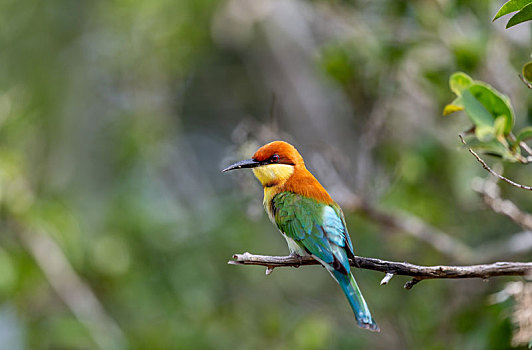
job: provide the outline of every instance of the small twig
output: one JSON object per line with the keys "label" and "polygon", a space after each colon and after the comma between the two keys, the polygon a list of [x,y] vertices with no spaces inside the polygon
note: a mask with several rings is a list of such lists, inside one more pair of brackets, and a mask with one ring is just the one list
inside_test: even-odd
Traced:
{"label": "small twig", "polygon": [[532,84],[525,79],[523,75],[519,74],[519,77],[526,86],[530,89],[532,89]]}
{"label": "small twig", "polygon": [[391,279],[394,275],[391,273],[386,273],[385,277],[381,280],[380,285],[384,285],[388,284]]}
{"label": "small twig", "polygon": [[[383,280],[387,282],[392,278],[387,275],[401,275],[414,277],[413,279],[405,284],[405,288],[409,289],[422,280],[427,279],[454,278],[452,279],[467,278],[479,278],[486,279],[497,276],[523,276],[532,274],[532,262],[498,262],[490,264],[459,266],[421,266],[412,264],[405,262],[395,262],[372,258],[362,257],[356,256],[354,260],[349,262],[353,266],[358,266],[359,268],[383,272],[387,274]],[[228,261],[228,264],[239,265],[257,265],[266,266],[270,268],[285,267],[296,267],[308,265],[319,265],[320,263],[310,256],[297,257],[293,256],[273,256],[257,255],[246,253],[233,255],[233,260]]]}
{"label": "small twig", "polygon": [[[525,150],[529,155],[532,155],[532,149],[523,141],[522,140],[519,144],[521,148]],[[527,161],[530,162],[529,158],[531,157],[526,157]]]}
{"label": "small twig", "polygon": [[479,162],[482,164],[483,168],[493,175],[509,184],[518,188],[519,188],[532,191],[532,186],[528,186],[517,183],[497,173],[490,168],[485,162],[485,161],[480,158],[477,153],[472,150],[468,145],[461,134],[459,134],[462,143],[467,147],[469,151],[477,160]]}
{"label": "small twig", "polygon": [[404,288],[408,290],[409,290],[414,286],[420,282],[421,282],[421,279],[417,278],[413,278],[413,279],[405,283]]}

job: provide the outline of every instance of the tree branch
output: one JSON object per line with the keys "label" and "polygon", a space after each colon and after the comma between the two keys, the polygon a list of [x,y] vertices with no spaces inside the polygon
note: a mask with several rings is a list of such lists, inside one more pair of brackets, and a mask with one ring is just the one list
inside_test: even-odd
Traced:
{"label": "tree branch", "polygon": [[[360,257],[356,256],[354,261],[350,261],[350,264],[359,268],[383,272],[386,273],[384,285],[392,278],[388,275],[402,275],[414,278],[405,284],[403,288],[410,289],[416,284],[425,279],[457,278],[479,278],[486,279],[497,276],[523,276],[532,274],[532,262],[498,262],[489,264],[462,266],[421,266],[412,264],[405,262],[397,262],[387,261],[375,258]],[[257,255],[246,253],[233,255],[233,260],[228,261],[228,264],[237,265],[255,265],[266,266],[268,274],[276,267],[297,267],[307,265],[318,265],[321,263],[309,256],[273,256]]]}
{"label": "tree branch", "polygon": [[106,349],[125,349],[127,344],[124,334],[117,323],[106,312],[103,306],[89,285],[82,280],[75,271],[61,249],[50,236],[42,232],[27,232],[19,229],[19,237],[41,270],[51,286],[77,319],[86,327],[89,334],[96,344],[97,348]]}
{"label": "tree branch", "polygon": [[482,195],[484,201],[494,212],[502,214],[506,216],[516,223],[529,230],[532,230],[532,215],[523,211],[515,204],[511,201],[500,197],[500,190],[495,181],[478,179],[480,178],[475,178],[472,184],[472,189]]}
{"label": "tree branch", "polygon": [[484,169],[501,180],[502,180],[515,187],[523,189],[532,191],[532,186],[528,186],[517,183],[497,173],[490,168],[485,162],[485,161],[480,158],[477,153],[472,150],[468,145],[461,134],[459,134],[462,143],[467,147],[469,151],[477,160],[477,161],[481,163]]}
{"label": "tree branch", "polygon": [[519,74],[519,77],[521,80],[525,85],[527,87],[530,89],[532,89],[532,84],[525,79],[523,75]]}
{"label": "tree branch", "polygon": [[497,239],[481,245],[476,249],[481,252],[486,260],[495,260],[503,258],[508,258],[508,256],[522,255],[532,250],[532,231],[524,231],[514,234],[509,237],[505,237],[501,239]]}
{"label": "tree branch", "polygon": [[395,213],[388,213],[378,209],[371,204],[354,195],[343,202],[343,208],[358,213],[371,220],[387,227],[393,230],[404,232],[430,245],[435,249],[457,262],[466,263],[472,262],[478,258],[473,250],[461,241],[442,231],[428,224],[418,217],[405,212],[396,211]]}

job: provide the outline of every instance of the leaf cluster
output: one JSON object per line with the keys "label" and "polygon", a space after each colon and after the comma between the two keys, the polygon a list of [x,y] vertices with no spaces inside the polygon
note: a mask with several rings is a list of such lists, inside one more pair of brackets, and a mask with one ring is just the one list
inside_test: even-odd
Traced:
{"label": "leaf cluster", "polygon": [[513,130],[515,119],[515,115],[509,98],[485,82],[473,80],[470,76],[462,72],[456,72],[450,78],[449,82],[450,88],[457,96],[450,104],[446,105],[443,111],[444,116],[459,111],[465,111],[474,126],[467,132],[475,135],[468,143],[472,148],[477,149],[485,153],[501,157],[507,161],[514,162],[529,163],[528,159],[521,154],[521,149],[525,141],[532,139],[532,126],[525,127],[514,135]]}
{"label": "leaf cluster", "polygon": [[493,20],[494,21],[503,16],[514,12],[518,12],[513,15],[507,23],[506,28],[509,28],[521,23],[532,20],[532,0],[509,0],[501,7],[495,16]]}

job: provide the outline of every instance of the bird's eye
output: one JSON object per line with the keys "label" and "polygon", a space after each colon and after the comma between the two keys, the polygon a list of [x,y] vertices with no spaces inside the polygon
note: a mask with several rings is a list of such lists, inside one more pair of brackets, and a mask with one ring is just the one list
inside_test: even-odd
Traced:
{"label": "bird's eye", "polygon": [[274,163],[278,163],[280,158],[278,154],[275,154],[271,156],[271,162]]}

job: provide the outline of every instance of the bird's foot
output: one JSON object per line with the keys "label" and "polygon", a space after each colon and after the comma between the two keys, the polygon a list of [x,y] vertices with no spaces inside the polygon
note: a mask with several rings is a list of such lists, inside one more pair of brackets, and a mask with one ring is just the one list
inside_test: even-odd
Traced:
{"label": "bird's foot", "polygon": [[357,268],[360,268],[360,264],[358,262],[356,257],[355,256],[352,260],[353,262],[353,266]]}
{"label": "bird's foot", "polygon": [[297,268],[301,266],[302,264],[302,256],[298,254],[295,252],[291,252],[289,256],[296,259],[298,261],[298,265],[294,266]]}

